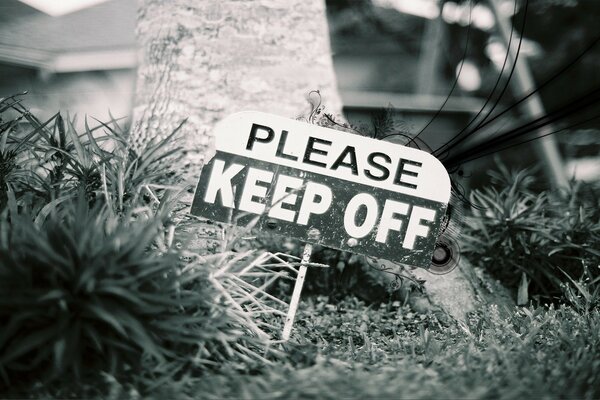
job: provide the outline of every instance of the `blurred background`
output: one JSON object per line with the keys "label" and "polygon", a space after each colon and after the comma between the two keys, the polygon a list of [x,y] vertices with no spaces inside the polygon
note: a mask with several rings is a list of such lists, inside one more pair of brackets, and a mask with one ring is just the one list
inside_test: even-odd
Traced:
{"label": "blurred background", "polygon": [[[600,16],[600,2],[589,0],[554,0],[526,1],[496,0],[479,2],[424,0],[328,0],[327,4],[335,70],[345,113],[350,121],[371,126],[376,109],[392,108],[397,129],[416,134],[433,150],[462,133],[475,132],[474,136],[484,141],[517,128],[542,115],[557,115],[554,124],[544,127],[558,148],[566,178],[597,180],[600,176],[598,103],[594,99],[584,107],[573,105],[576,100],[589,98],[589,94],[600,87],[600,48],[597,43],[600,32],[596,22]],[[532,141],[500,152],[496,151],[516,142],[502,143],[491,147],[488,155],[476,154],[478,162],[463,165],[464,173],[472,177],[470,184],[476,185],[483,172],[494,164],[493,154],[512,166],[521,167],[540,164],[540,152]],[[532,112],[512,105],[539,86],[538,97],[543,108]],[[513,67],[513,59],[506,57],[509,45],[529,74],[531,82],[522,82],[522,71]],[[510,110],[481,129],[474,129],[489,113],[492,117],[506,109]],[[532,139],[536,133],[524,130],[521,142]],[[468,160],[469,150],[459,156]]]}
{"label": "blurred background", "polygon": [[[557,131],[550,140],[560,156],[557,161],[567,178],[598,180],[600,173],[600,145],[598,106],[588,94],[600,86],[600,47],[592,45],[599,35],[597,24],[600,13],[600,2],[593,0],[491,0],[478,2],[433,0],[326,0],[335,73],[347,121],[364,134],[381,134],[378,129],[399,133],[397,140],[418,135],[424,146],[434,150],[461,134],[473,132],[473,138],[484,142],[543,115],[557,115],[546,133]],[[122,117],[131,115],[137,61],[135,39],[136,0],[1,0],[0,5],[0,97],[28,91],[24,101],[38,117],[48,117],[60,110],[81,116],[88,115],[103,120],[109,116]],[[524,144],[514,140],[496,143],[484,152],[475,153],[475,163],[463,164],[469,158],[468,146],[456,147],[460,173],[471,178],[467,185],[475,187],[483,171],[492,166],[496,153],[508,164],[520,167],[539,163],[544,151],[532,141]],[[530,91],[519,68],[513,68],[513,59],[506,56],[509,48],[518,53],[531,87],[544,87],[534,95],[540,99],[542,108],[537,110],[511,106]],[[529,139],[540,133],[532,130],[521,137]],[[476,129],[486,116],[490,122]],[[493,121],[493,116],[507,109],[505,113]],[[520,144],[503,151],[497,151],[514,144]],[[543,85],[552,76],[552,84]]]}
{"label": "blurred background", "polygon": [[135,36],[136,0],[66,0],[54,1],[32,0],[0,0],[0,98],[27,91],[24,102],[39,119],[48,118],[59,110],[82,116],[86,114],[102,120],[108,119],[108,109],[116,118],[130,115],[135,79],[136,55]]}

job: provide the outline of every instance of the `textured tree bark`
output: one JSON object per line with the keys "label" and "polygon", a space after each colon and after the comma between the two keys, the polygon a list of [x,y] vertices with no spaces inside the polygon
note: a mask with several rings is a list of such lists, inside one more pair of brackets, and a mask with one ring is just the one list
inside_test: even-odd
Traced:
{"label": "textured tree bark", "polygon": [[[179,169],[183,173],[187,165],[190,184],[197,180],[202,163],[210,158],[214,152],[211,130],[217,121],[234,112],[246,110],[258,110],[293,118],[308,114],[309,108],[306,98],[310,91],[319,90],[327,112],[338,115],[341,107],[333,70],[324,0],[260,0],[248,1],[218,0],[139,0],[137,35],[141,53],[134,109],[134,118],[130,139],[133,146],[138,149],[153,138],[165,138],[187,117],[181,131],[187,156]],[[467,266],[463,265],[449,276],[435,277],[423,272],[420,277],[427,280],[426,288],[430,294],[425,303],[416,297],[413,304],[425,311],[435,303],[455,318],[464,319],[465,312],[473,309],[476,303],[474,290],[468,289],[479,284]],[[181,226],[180,235],[187,238],[190,251],[205,251],[219,241],[207,241],[206,236],[215,236],[215,228],[202,223],[189,221]],[[190,195],[183,203],[192,201]]]}
{"label": "textured tree bark", "polygon": [[[212,155],[211,129],[218,120],[236,111],[253,110],[268,112],[291,118],[306,114],[308,104],[305,99],[311,90],[319,90],[329,113],[340,113],[340,105],[332,63],[324,1],[286,0],[264,0],[244,1],[222,0],[141,0],[139,4],[137,35],[142,57],[139,69],[134,111],[133,143],[138,147],[150,138],[167,136],[183,119],[188,118],[180,133],[185,137],[188,160],[193,166],[198,166]],[[193,175],[200,174],[197,167]]]}

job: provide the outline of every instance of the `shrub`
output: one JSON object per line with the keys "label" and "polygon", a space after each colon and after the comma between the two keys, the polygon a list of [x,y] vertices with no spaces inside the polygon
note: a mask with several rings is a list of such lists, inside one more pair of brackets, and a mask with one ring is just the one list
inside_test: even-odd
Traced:
{"label": "shrub", "polygon": [[[74,122],[57,114],[42,124],[13,98],[0,100],[0,323],[0,392],[18,396],[28,392],[33,382],[42,382],[41,396],[64,396],[69,383],[87,377],[97,382],[101,372],[150,387],[185,370],[197,374],[208,368],[248,368],[251,364],[262,365],[277,351],[268,349],[269,341],[255,334],[256,325],[251,314],[224,301],[221,282],[212,273],[234,261],[227,255],[218,255],[210,259],[188,254],[182,247],[173,245],[177,201],[171,194],[181,188],[174,172],[181,152],[176,139],[177,129],[166,139],[152,141],[137,152],[128,145],[125,129],[114,119],[90,129],[86,120],[83,133],[77,133]],[[76,385],[75,395],[80,395],[85,385]],[[52,381],[52,390],[44,386]]]}
{"label": "shrub", "polygon": [[473,191],[470,198],[473,207],[471,216],[467,218],[462,235],[464,245],[461,249],[476,263],[483,266],[508,286],[514,288],[521,286],[526,288],[527,281],[531,281],[529,291],[545,302],[560,300],[570,302],[574,305],[585,309],[597,306],[600,299],[600,250],[600,191],[596,184],[572,182],[568,190],[561,193],[546,191],[537,193],[532,189],[536,181],[530,170],[514,171],[501,167],[499,171],[492,174],[494,185]]}
{"label": "shrub", "polygon": [[176,272],[179,265],[178,257],[170,252],[159,254],[148,250],[159,233],[160,219],[150,219],[139,221],[115,217],[102,208],[91,208],[82,199],[76,202],[67,202],[52,211],[48,218],[36,225],[28,215],[10,215],[11,222],[2,219],[2,236],[0,244],[0,322],[4,328],[0,337],[0,371],[5,383],[31,375],[38,377],[46,370],[50,379],[71,372],[77,377],[91,367],[113,371],[127,364],[133,365],[143,352],[160,362],[174,353],[168,343],[200,338],[191,328],[193,317],[188,322],[180,317],[182,309],[189,315],[206,313],[206,298],[181,290]]}
{"label": "shrub", "polygon": [[127,140],[127,126],[123,126],[113,117],[108,123],[100,122],[91,129],[86,118],[83,132],[77,132],[75,119],[65,119],[59,112],[43,123],[33,115],[14,96],[0,101],[0,210],[6,206],[7,190],[13,190],[20,204],[27,204],[34,212],[52,208],[55,204],[77,195],[82,189],[88,201],[105,203],[118,212],[158,200],[155,190],[178,183],[176,169],[183,150],[178,145],[177,133],[185,121],[166,138],[150,141],[139,149],[132,149]]}
{"label": "shrub", "polygon": [[200,372],[207,369],[229,368],[242,369],[264,365],[272,355],[282,355],[276,349],[268,350],[268,340],[255,334],[257,322],[251,313],[226,301],[234,293],[222,295],[228,280],[235,279],[232,272],[216,278],[213,271],[241,268],[250,261],[239,256],[218,255],[203,262],[199,259],[183,262],[184,252],[169,247],[164,232],[164,213],[154,214],[148,209],[117,216],[106,206],[91,206],[83,196],[77,199],[63,202],[44,219],[36,222],[27,213],[12,214],[0,222],[0,324],[4,327],[0,335],[0,380],[17,394],[33,382],[50,382],[58,379],[59,389],[74,378],[98,378],[101,371],[151,387],[160,381],[170,379],[181,370]]}

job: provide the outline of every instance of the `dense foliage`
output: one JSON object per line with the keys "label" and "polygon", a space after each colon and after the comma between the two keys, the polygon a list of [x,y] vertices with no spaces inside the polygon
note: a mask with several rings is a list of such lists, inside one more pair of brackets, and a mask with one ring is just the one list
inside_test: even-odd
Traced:
{"label": "dense foliage", "polygon": [[65,119],[59,112],[43,123],[21,105],[21,97],[13,96],[0,101],[0,203],[0,208],[6,207],[8,197],[13,196],[34,215],[45,215],[60,202],[82,193],[91,204],[97,201],[105,204],[117,213],[145,204],[158,199],[152,191],[158,185],[173,181],[174,173],[173,166],[181,155],[181,149],[178,145],[177,129],[165,139],[150,141],[144,148],[134,149],[127,143],[127,128],[114,118],[108,123],[98,122],[92,129],[85,118],[83,132],[77,132],[75,119]]}
{"label": "dense foliage", "polygon": [[522,285],[525,291],[530,280],[529,291],[543,303],[565,300],[582,309],[597,307],[600,301],[600,188],[594,183],[572,182],[569,189],[560,193],[535,190],[535,179],[529,170],[511,171],[502,166],[499,171],[491,174],[494,185],[471,192],[472,216],[467,219],[465,228],[461,235],[464,240],[461,249],[473,261],[489,270],[507,286],[516,288]]}
{"label": "dense foliage", "polygon": [[265,341],[252,334],[254,324],[242,310],[232,310],[220,299],[221,293],[210,277],[211,270],[229,266],[230,257],[209,258],[192,257],[174,243],[176,193],[172,185],[173,163],[180,154],[174,135],[150,143],[138,152],[128,146],[124,130],[116,120],[90,128],[86,120],[83,134],[78,133],[75,122],[57,114],[43,123],[22,107],[17,96],[0,101],[0,183],[0,326],[0,393],[15,395],[31,389],[31,384],[69,386],[88,379],[97,380],[102,372],[121,377],[144,377],[154,385],[157,376],[168,379],[185,367],[200,371],[220,367],[223,362],[245,360],[244,368],[275,353],[267,350]]}
{"label": "dense foliage", "polygon": [[10,215],[10,225],[2,221],[3,233],[0,244],[0,324],[4,327],[0,341],[0,370],[6,383],[25,381],[31,376],[57,378],[64,374],[80,378],[84,372],[98,367],[112,372],[139,364],[142,352],[159,363],[174,357],[179,345],[192,352],[192,344],[205,338],[216,327],[205,324],[210,320],[211,306],[205,295],[181,284],[186,281],[176,274],[182,266],[174,252],[148,251],[159,233],[160,219],[117,218],[103,209],[91,208],[82,199],[65,203],[37,225],[26,213]]}

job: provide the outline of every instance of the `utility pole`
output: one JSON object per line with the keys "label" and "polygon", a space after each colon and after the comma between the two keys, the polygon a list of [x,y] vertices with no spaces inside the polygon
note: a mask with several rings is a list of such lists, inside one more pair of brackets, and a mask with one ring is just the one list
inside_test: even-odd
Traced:
{"label": "utility pole", "polygon": [[[500,10],[500,0],[488,0],[488,3],[496,19],[498,30],[509,53],[509,60],[514,64],[516,63],[513,75],[510,83],[515,94],[528,94],[535,89],[535,84],[529,67],[525,55],[521,54],[517,58],[517,46],[508,46],[511,33],[511,22],[508,17],[505,17]],[[533,145],[544,166],[544,170],[553,188],[558,189],[566,188],[569,184],[555,138],[550,134],[555,129],[549,124],[538,129],[538,133],[539,139],[533,141]],[[535,93],[521,104],[521,110],[525,115],[534,119],[545,115],[545,109],[538,93]]]}
{"label": "utility pole", "polygon": [[440,15],[436,19],[426,21],[426,26],[421,45],[421,52],[418,67],[416,86],[416,93],[429,95],[433,94],[439,83],[440,71],[440,61],[442,53],[441,49],[443,48],[441,40],[444,40],[444,34],[445,23]]}

